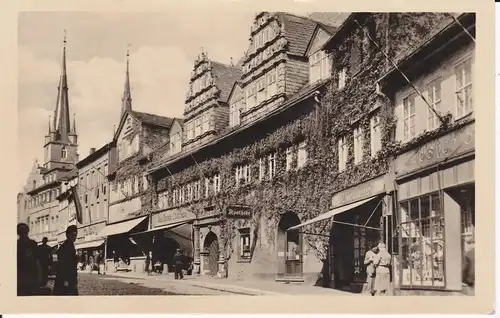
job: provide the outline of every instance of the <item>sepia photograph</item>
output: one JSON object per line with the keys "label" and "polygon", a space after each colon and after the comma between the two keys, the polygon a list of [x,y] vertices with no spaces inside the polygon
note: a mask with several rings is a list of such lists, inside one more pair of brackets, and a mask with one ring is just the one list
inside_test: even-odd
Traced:
{"label": "sepia photograph", "polygon": [[[17,296],[66,295],[344,295],[356,296],[419,295],[474,295],[475,157],[474,77],[476,17],[474,13],[313,12],[302,14],[287,12],[245,12],[213,23],[212,29],[190,29],[190,16],[68,12],[28,12],[19,14],[19,139],[20,191],[17,197]],[[163,39],[150,32],[153,27],[165,30]],[[215,40],[214,31],[224,34]]]}
{"label": "sepia photograph", "polygon": [[[0,290],[16,302],[69,311],[121,310],[140,313],[142,308],[175,314],[178,308],[194,313],[247,308],[264,311],[263,300],[295,295],[289,305],[273,300],[266,306],[298,313],[294,308],[325,310],[342,313],[341,306],[362,312],[389,296],[405,299],[427,299],[443,306],[448,299],[472,310],[472,300],[488,301],[490,268],[493,252],[484,242],[492,226],[485,217],[494,215],[492,184],[484,175],[491,174],[488,132],[492,121],[483,90],[490,88],[485,71],[484,36],[476,53],[476,34],[484,34],[483,15],[473,10],[375,10],[367,5],[365,10],[351,11],[310,5],[269,11],[220,4],[172,10],[54,10],[21,10],[16,13],[16,84],[17,104],[13,105],[17,142],[9,185],[17,199],[17,213],[3,223],[13,231],[16,222],[16,264],[3,274]],[[380,313],[403,313],[417,309],[401,305],[379,308]],[[476,116],[480,120],[478,152],[476,163]],[[53,307],[62,295],[67,304]],[[482,198],[476,201],[476,178]],[[476,238],[482,247],[476,255]],[[482,26],[476,31],[476,16]],[[433,306],[417,308],[432,311]],[[477,256],[480,270],[475,272]]]}

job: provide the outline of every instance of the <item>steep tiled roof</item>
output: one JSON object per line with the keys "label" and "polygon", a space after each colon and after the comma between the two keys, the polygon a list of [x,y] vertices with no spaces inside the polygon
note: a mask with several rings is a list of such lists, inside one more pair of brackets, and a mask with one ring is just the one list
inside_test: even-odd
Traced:
{"label": "steep tiled roof", "polygon": [[316,21],[320,23],[324,26],[326,26],[327,30],[332,33],[336,31],[336,30],[344,21],[349,15],[351,13],[339,12],[312,12],[307,16],[311,19]]}
{"label": "steep tiled roof", "polygon": [[228,65],[213,61],[211,61],[212,69],[212,73],[215,78],[215,83],[220,90],[221,90],[221,94],[219,99],[222,101],[227,102],[231,91],[235,81],[239,80],[241,77],[241,69],[237,68],[238,67]]}
{"label": "steep tiled roof", "polygon": [[68,172],[63,175],[62,174],[61,180],[63,181],[67,181],[77,177],[78,175],[78,170],[76,169],[74,169]]}
{"label": "steep tiled roof", "polygon": [[167,128],[171,127],[171,126],[173,122],[173,118],[156,115],[152,114],[134,111],[129,111],[131,114],[133,116],[144,124],[158,126]]}
{"label": "steep tiled roof", "polygon": [[305,54],[310,40],[314,32],[318,22],[311,20],[310,18],[298,16],[283,12],[276,13],[278,19],[284,28],[284,35],[288,42],[289,48],[289,53],[296,55],[303,55]]}

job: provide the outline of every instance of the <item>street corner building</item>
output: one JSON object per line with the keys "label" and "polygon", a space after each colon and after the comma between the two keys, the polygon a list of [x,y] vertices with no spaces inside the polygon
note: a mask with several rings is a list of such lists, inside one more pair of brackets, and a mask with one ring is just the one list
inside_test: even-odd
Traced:
{"label": "street corner building", "polygon": [[[133,111],[127,59],[120,121],[112,139],[78,162],[75,124],[70,126],[68,116],[50,122],[47,139],[45,165],[35,165],[23,193],[18,195],[18,219],[28,219],[38,242],[46,232],[57,245],[57,237],[68,224],[78,224],[77,251],[103,251],[106,271],[145,272],[146,254],[163,275],[173,271],[173,255],[180,248],[194,274],[240,280],[291,282],[361,293],[366,280],[365,253],[382,241],[393,258],[391,278],[394,295],[435,294],[460,294],[464,238],[474,233],[474,104],[473,100],[475,13],[315,13],[305,16],[281,12],[260,12],[255,15],[246,52],[235,63],[225,64],[212,59],[209,52],[201,50],[194,62],[185,100],[183,119]],[[56,113],[69,114],[68,100],[56,109]],[[82,214],[79,218],[75,204],[81,205]],[[48,180],[51,170],[60,173]],[[63,83],[59,92],[68,92]]]}

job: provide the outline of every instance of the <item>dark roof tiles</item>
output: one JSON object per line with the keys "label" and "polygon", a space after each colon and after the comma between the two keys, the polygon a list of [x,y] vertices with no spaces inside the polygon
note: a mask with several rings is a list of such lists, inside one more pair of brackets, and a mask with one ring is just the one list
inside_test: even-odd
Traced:
{"label": "dark roof tiles", "polygon": [[215,78],[215,83],[219,90],[221,91],[219,99],[224,102],[227,102],[232,89],[235,82],[241,78],[241,69],[237,68],[237,67],[224,64],[215,61],[211,61],[212,69],[212,73]]}
{"label": "dark roof tiles", "polygon": [[174,119],[173,118],[156,115],[153,114],[134,111],[130,111],[131,114],[142,123],[148,125],[158,126],[161,127],[170,128],[172,124]]}

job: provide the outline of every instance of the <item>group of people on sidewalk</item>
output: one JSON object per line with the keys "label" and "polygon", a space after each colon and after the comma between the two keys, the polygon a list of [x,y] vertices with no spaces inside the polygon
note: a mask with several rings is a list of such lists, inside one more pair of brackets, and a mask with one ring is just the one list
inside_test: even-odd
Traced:
{"label": "group of people on sidewalk", "polygon": [[[192,262],[188,262],[186,267],[186,256],[182,254],[182,249],[177,249],[173,257],[173,264],[175,276],[175,279],[184,279],[184,269],[189,275],[192,271]],[[163,269],[162,263],[158,260],[153,264],[152,259],[152,253],[150,252],[146,254],[145,265],[145,272],[150,276],[151,272],[162,273]]]}
{"label": "group of people on sidewalk", "polygon": [[57,257],[58,261],[55,271],[56,276],[53,291],[47,286],[50,267],[52,264],[52,249],[47,244],[47,238],[42,239],[42,245],[38,246],[36,242],[29,238],[29,225],[20,222],[17,226],[17,292],[18,296],[49,295],[78,295],[77,268],[78,260],[74,244],[77,237],[77,227],[73,224],[66,229],[66,239],[59,248],[57,252]]}

